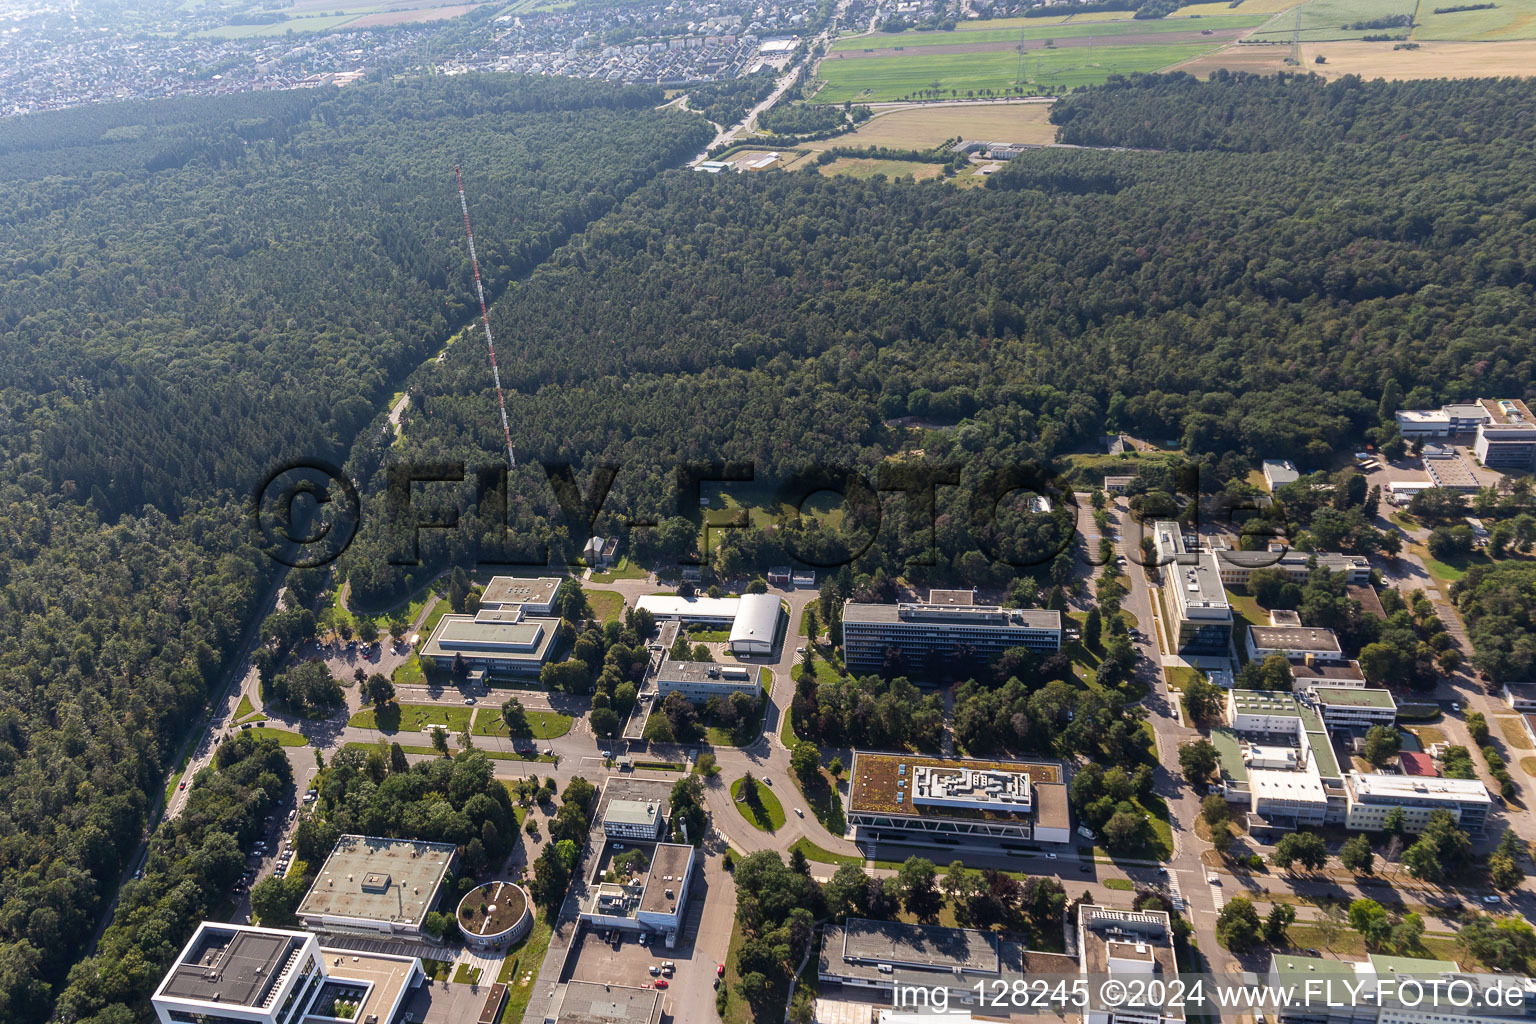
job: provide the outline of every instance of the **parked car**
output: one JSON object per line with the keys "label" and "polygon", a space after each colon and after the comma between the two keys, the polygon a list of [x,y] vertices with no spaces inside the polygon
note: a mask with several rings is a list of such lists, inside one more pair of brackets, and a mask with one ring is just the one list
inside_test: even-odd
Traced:
{"label": "parked car", "polygon": [[795,812],[799,817],[804,818],[804,813],[803,809],[796,807]]}
{"label": "parked car", "polygon": [[658,978],[654,983],[654,987],[657,989],[666,989],[668,986],[668,981],[664,978]]}
{"label": "parked car", "polygon": [[1485,904],[1494,905],[1501,903],[1501,896],[1494,894],[1486,895],[1482,898]]}
{"label": "parked car", "polygon": [[473,705],[477,702],[475,697],[467,697],[462,701],[466,705]]}
{"label": "parked car", "polygon": [[773,784],[771,778],[765,776],[762,780],[765,784],[771,787]]}
{"label": "parked car", "polygon": [[659,966],[653,964],[648,969],[648,973],[653,976],[659,976],[661,971]]}
{"label": "parked car", "polygon": [[721,963],[717,965],[717,977],[723,977],[725,970],[725,965]]}

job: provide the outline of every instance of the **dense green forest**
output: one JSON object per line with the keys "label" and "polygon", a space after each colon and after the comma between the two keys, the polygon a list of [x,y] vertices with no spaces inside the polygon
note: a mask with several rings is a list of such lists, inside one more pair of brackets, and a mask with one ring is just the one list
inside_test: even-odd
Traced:
{"label": "dense green forest", "polygon": [[60,1021],[135,1019],[147,980],[210,904],[182,886],[180,866],[159,880],[156,858],[138,891],[157,932],[151,941],[132,920],[108,932],[107,956],[71,972],[139,841],[189,722],[196,719],[272,579],[274,565],[252,547],[241,504],[274,460],[319,456],[343,460],[359,431],[381,432],[378,410],[407,374],[470,319],[474,298],[452,169],[461,162],[480,235],[480,263],[493,295],[662,169],[698,151],[711,133],[695,114],[655,111],[660,92],[554,79],[498,76],[120,105],[6,120],[0,127],[0,423],[0,629],[0,1019],[17,1024],[46,1020],[58,999]]}
{"label": "dense green forest", "polygon": [[[968,501],[985,475],[1015,460],[1048,459],[1090,442],[1107,427],[1179,442],[1219,489],[1257,455],[1319,463],[1381,425],[1380,400],[1389,381],[1408,406],[1485,394],[1527,395],[1536,376],[1536,255],[1527,225],[1536,211],[1536,183],[1523,170],[1535,156],[1536,84],[1526,80],[1391,83],[1229,75],[1206,83],[1180,75],[1142,77],[1064,98],[1052,113],[1070,140],[1163,152],[1046,149],[1024,152],[975,192],[929,183],[787,175],[663,175],[561,250],[495,308],[501,333],[517,333],[518,358],[505,368],[513,427],[527,457],[620,467],[599,529],[635,516],[663,523],[634,535],[636,552],[670,559],[693,541],[670,517],[691,512],[674,487],[679,459],[750,461],[763,487],[820,462],[852,467],[882,487],[896,454],[906,467],[961,466],[961,487],[939,487],[938,562],[915,575],[1005,584],[1014,571],[978,549],[982,529]],[[412,386],[421,415],[406,431],[409,454],[494,460],[497,421],[479,355],[466,346]],[[570,530],[538,466],[524,465],[512,485],[513,553],[529,558]],[[861,567],[896,572],[927,543],[894,495]],[[383,563],[400,539],[380,530],[353,547],[349,563],[362,593],[398,594],[405,582]],[[428,560],[483,554],[490,525],[472,517],[454,534],[423,534]],[[1060,546],[1038,517],[1020,517],[1019,555],[1048,556]],[[783,532],[728,541],[771,556]],[[873,520],[866,501],[852,523],[867,536]]]}

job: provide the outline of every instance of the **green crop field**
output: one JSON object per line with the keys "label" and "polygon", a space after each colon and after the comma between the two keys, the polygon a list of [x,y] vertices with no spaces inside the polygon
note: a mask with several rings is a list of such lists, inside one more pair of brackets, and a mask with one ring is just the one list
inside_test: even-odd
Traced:
{"label": "green crop field", "polygon": [[1041,25],[1033,23],[1043,19],[1026,19],[1033,24],[1020,28],[979,28],[968,31],[879,34],[841,39],[833,47],[834,52],[856,52],[861,50],[900,47],[911,49],[929,46],[1050,39],[1131,36],[1257,27],[1270,20],[1269,16],[1260,14],[1171,20],[1130,20],[1093,23]]}
{"label": "green crop field", "polygon": [[1536,0],[1498,0],[1493,9],[1434,14],[1435,7],[1451,7],[1481,0],[1430,0],[1420,4],[1416,15],[1417,27],[1413,33],[1414,40],[1481,41],[1504,41],[1536,38]]}
{"label": "green crop field", "polygon": [[988,89],[999,95],[1017,86],[1057,89],[1104,83],[1111,75],[1154,71],[1214,49],[1216,44],[1184,43],[1160,45],[1121,45],[1029,51],[1023,55],[1008,50],[958,54],[902,54],[896,56],[823,60],[816,73],[825,86],[813,97],[817,103],[896,101],[915,97],[924,90],[937,89],[957,97]]}
{"label": "green crop field", "polygon": [[[1302,6],[1275,16],[1246,39],[1257,42],[1290,43],[1299,17],[1300,21],[1300,41],[1311,41],[1359,39],[1366,35],[1407,35],[1408,27],[1388,28],[1354,29],[1346,27],[1356,23],[1404,15],[1413,16],[1417,0],[1312,0]],[[1441,5],[1450,5],[1463,0],[1441,0]]]}

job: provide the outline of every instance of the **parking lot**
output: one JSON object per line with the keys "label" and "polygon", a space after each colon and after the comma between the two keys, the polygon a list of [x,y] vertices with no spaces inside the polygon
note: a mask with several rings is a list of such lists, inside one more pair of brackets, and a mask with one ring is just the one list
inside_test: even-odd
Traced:
{"label": "parking lot", "polygon": [[677,960],[675,951],[640,945],[636,933],[624,932],[618,950],[609,942],[605,942],[606,931],[593,931],[589,928],[584,931],[569,981],[576,980],[648,988],[656,978],[649,973],[652,966],[659,968],[664,961]]}

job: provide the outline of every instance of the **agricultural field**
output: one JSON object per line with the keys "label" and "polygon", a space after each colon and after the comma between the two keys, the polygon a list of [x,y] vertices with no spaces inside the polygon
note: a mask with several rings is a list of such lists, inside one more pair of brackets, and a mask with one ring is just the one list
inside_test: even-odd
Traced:
{"label": "agricultural field", "polygon": [[1245,0],[1234,9],[1226,0],[1216,0],[1209,2],[1190,4],[1175,11],[1170,18],[1240,15],[1276,14],[1294,7],[1306,0]]}
{"label": "agricultural field", "polygon": [[878,34],[840,39],[815,72],[822,85],[812,102],[828,103],[958,99],[1045,92],[1101,83],[1113,75],[1157,71],[1213,51],[1272,21],[1266,13],[1135,21],[1120,15],[1113,20],[1087,22],[1041,19],[983,22],[951,32]]}
{"label": "agricultural field", "polygon": [[[1014,44],[1028,40],[1109,39],[1126,36],[1153,36],[1165,34],[1247,29],[1262,25],[1269,19],[1263,14],[1203,17],[1197,26],[1186,19],[1130,21],[1122,12],[1101,12],[1115,15],[1116,19],[1099,22],[1073,22],[1039,26],[1044,19],[1022,19],[1030,23],[1020,28],[979,28],[968,31],[879,34],[841,39],[833,47],[834,52],[856,52],[865,50],[914,49],[936,46],[951,48],[986,43]],[[981,22],[993,27],[997,22]]]}
{"label": "agricultural field", "polygon": [[1416,0],[1311,0],[1299,7],[1276,15],[1247,38],[1253,42],[1291,43],[1299,20],[1299,39],[1303,42],[1338,40],[1358,40],[1367,35],[1408,35],[1408,26],[1352,28],[1355,24],[1403,17],[1412,18],[1417,6]]}
{"label": "agricultural field", "polygon": [[1470,0],[1430,0],[1419,5],[1413,37],[1414,41],[1503,41],[1536,39],[1536,0],[1498,0],[1492,9],[1436,14],[1435,9],[1463,5]]}
{"label": "agricultural field", "polygon": [[1051,103],[1042,101],[1025,103],[922,106],[880,113],[852,133],[806,145],[811,160],[820,149],[832,146],[926,149],[956,137],[971,139],[1049,145],[1056,140],[1057,127],[1049,122]]}
{"label": "agricultural field", "polygon": [[[284,20],[260,24],[229,23],[200,31],[194,35],[230,39],[301,33],[329,32],[343,27],[352,28],[377,27],[452,19],[477,9],[482,4],[431,0],[408,0],[404,2],[384,0],[349,4],[344,0],[297,0],[283,9]],[[236,19],[250,11],[231,10],[226,16]]]}

